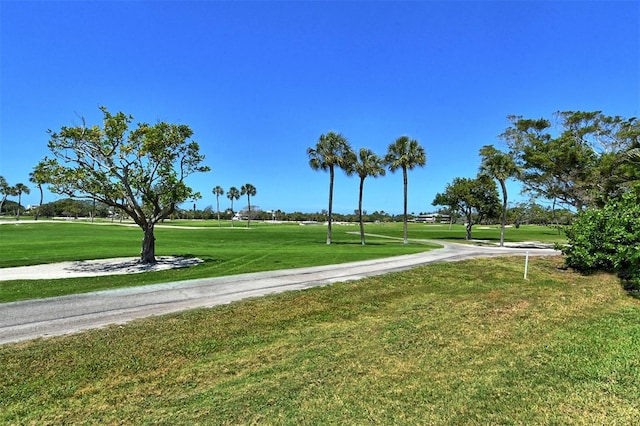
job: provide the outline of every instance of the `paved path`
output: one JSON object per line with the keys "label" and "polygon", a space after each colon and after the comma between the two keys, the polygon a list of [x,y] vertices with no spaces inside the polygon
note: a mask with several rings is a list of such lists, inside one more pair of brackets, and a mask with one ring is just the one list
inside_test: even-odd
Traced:
{"label": "paved path", "polygon": [[247,298],[291,290],[298,290],[409,269],[417,265],[447,261],[456,261],[476,257],[512,255],[524,255],[527,251],[533,256],[557,255],[557,251],[546,249],[484,247],[460,244],[436,242],[445,248],[416,254],[334,265],[245,274],[225,277],[201,279],[81,294],[0,304],[0,344],[22,341],[35,338],[62,335],[107,325],[125,323],[134,319],[163,314],[199,307],[210,307]]}

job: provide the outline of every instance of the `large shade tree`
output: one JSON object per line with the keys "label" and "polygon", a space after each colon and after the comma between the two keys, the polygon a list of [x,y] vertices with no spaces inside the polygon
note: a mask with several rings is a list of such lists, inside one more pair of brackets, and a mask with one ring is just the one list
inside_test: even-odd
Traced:
{"label": "large shade tree", "polygon": [[383,160],[370,149],[362,148],[359,151],[357,158],[354,155],[353,171],[360,177],[359,192],[359,197],[358,212],[360,228],[361,244],[365,246],[365,239],[363,217],[363,192],[365,179],[370,176],[373,177],[384,176],[386,172]]}
{"label": "large shade tree", "polygon": [[238,200],[241,196],[240,192],[236,187],[232,186],[227,192],[227,198],[230,200],[231,204],[230,209],[231,207],[232,221],[232,228],[234,225],[233,226],[234,206],[234,200]]}
{"label": "large shade tree", "polygon": [[510,178],[519,176],[519,169],[513,157],[512,156],[497,149],[492,145],[485,145],[480,150],[481,162],[480,171],[492,177],[498,181],[500,185],[502,193],[501,235],[500,236],[500,247],[504,247],[504,238],[507,216],[508,195],[506,181]]}
{"label": "large shade tree", "polygon": [[155,263],[155,244],[154,227],[158,222],[172,214],[178,204],[198,197],[198,193],[186,184],[185,179],[194,173],[210,171],[208,167],[202,165],[204,157],[199,151],[199,144],[190,139],[193,133],[189,126],[159,122],[153,125],[142,123],[131,129],[130,124],[134,117],[120,112],[112,114],[104,107],[99,107],[103,115],[102,126],[97,125],[87,126],[83,117],[81,126],[65,127],[56,132],[49,130],[50,140],[48,145],[54,158],[43,162],[42,167],[46,170],[47,180],[51,185],[52,191],[75,198],[94,199],[124,212],[143,230],[143,236],[140,262],[145,263]]}
{"label": "large shade tree", "polygon": [[247,195],[248,209],[248,215],[247,227],[250,227],[251,213],[251,197],[256,195],[257,191],[255,187],[252,184],[248,183],[241,187],[241,195]]}
{"label": "large shade tree", "polygon": [[332,216],[333,194],[335,171],[336,167],[341,168],[348,173],[349,169],[350,159],[353,158],[353,152],[346,138],[340,134],[333,132],[329,132],[321,135],[315,147],[311,147],[307,149],[310,167],[314,170],[318,170],[329,171],[329,196],[328,215],[327,244],[331,244],[332,234]]}
{"label": "large shade tree", "polygon": [[500,209],[500,203],[496,185],[493,179],[489,176],[485,174],[480,174],[475,178],[464,178],[456,177],[451,183],[447,185],[444,192],[436,194],[432,204],[435,206],[445,206],[465,217],[466,223],[466,240],[472,240],[472,228],[474,224],[482,221],[487,218],[496,217]]}
{"label": "large shade tree", "polygon": [[512,155],[522,169],[521,180],[525,191],[536,197],[541,197],[571,206],[578,210],[593,206],[602,206],[608,199],[620,195],[629,189],[629,182],[638,179],[638,170],[632,169],[625,160],[624,153],[638,144],[640,132],[640,124],[636,118],[626,119],[619,116],[608,116],[599,111],[588,112],[576,111],[563,111],[555,114],[556,125],[546,118],[529,119],[518,116],[508,116],[511,124],[500,136],[508,145]]}
{"label": "large shade tree", "polygon": [[220,215],[219,200],[219,196],[223,195],[224,193],[224,189],[219,185],[218,185],[214,187],[212,191],[213,193],[216,197],[216,205],[218,225],[220,228]]}
{"label": "large shade tree", "polygon": [[407,215],[408,193],[408,170],[412,170],[416,167],[423,167],[426,163],[426,155],[424,149],[416,139],[411,139],[407,136],[402,136],[389,145],[387,153],[385,157],[385,161],[392,173],[399,169],[402,169],[403,175],[403,201],[403,236],[404,244],[408,244]]}

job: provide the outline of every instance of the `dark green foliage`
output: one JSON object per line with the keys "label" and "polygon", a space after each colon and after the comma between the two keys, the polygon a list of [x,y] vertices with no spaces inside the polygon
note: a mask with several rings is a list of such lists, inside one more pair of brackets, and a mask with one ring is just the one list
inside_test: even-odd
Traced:
{"label": "dark green foliage", "polygon": [[536,120],[515,116],[508,117],[512,124],[500,137],[509,146],[510,154],[514,156],[516,163],[522,170],[520,177],[524,191],[534,196],[558,201],[581,210],[592,207],[602,207],[608,199],[618,196],[628,190],[632,182],[638,179],[639,169],[629,164],[625,159],[627,150],[637,147],[640,134],[640,121],[636,118],[627,119],[619,116],[608,116],[599,111],[588,112],[576,111],[563,111],[555,114],[556,126],[549,120],[543,118]]}
{"label": "dark green foliage", "polygon": [[432,204],[435,206],[445,206],[458,213],[465,218],[466,224],[466,240],[472,240],[472,226],[477,223],[481,223],[485,219],[498,217],[500,210],[500,203],[496,185],[492,178],[485,174],[479,174],[475,179],[467,178],[454,178],[453,182],[447,185],[445,192],[436,194]]}
{"label": "dark green foliage", "polygon": [[92,215],[105,218],[109,216],[111,209],[103,203],[94,203],[88,200],[76,200],[69,198],[67,198],[44,204],[40,208],[39,215],[50,218],[53,217],[71,217],[75,218],[80,217],[89,217]]}
{"label": "dark green foliage", "polygon": [[574,223],[567,229],[566,234],[570,244],[561,249],[566,256],[566,265],[584,273],[592,273],[598,271],[616,272],[624,280],[629,288],[640,289],[640,209],[638,194],[630,193],[610,201],[601,209],[590,209],[580,213]]}

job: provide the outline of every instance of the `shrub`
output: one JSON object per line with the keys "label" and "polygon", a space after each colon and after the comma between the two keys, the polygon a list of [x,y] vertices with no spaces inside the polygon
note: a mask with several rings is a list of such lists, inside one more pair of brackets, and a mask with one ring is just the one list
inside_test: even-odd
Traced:
{"label": "shrub", "polygon": [[630,193],[611,200],[601,209],[590,209],[580,213],[572,225],[567,228],[566,233],[569,245],[562,247],[562,252],[566,255],[566,265],[585,274],[601,271],[615,272],[625,281],[628,288],[633,289],[640,289],[640,210],[639,199],[636,194]]}

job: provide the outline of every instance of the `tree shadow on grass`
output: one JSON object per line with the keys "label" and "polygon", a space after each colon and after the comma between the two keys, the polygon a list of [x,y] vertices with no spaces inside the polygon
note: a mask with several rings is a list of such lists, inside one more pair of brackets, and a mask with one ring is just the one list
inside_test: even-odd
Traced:
{"label": "tree shadow on grass", "polygon": [[74,261],[68,266],[64,268],[71,272],[84,272],[102,274],[122,274],[146,272],[164,269],[184,268],[198,265],[204,261],[196,257],[166,256],[156,256],[156,263],[142,264],[138,258],[126,258]]}
{"label": "tree shadow on grass", "polygon": [[[356,246],[363,246],[360,241],[332,241],[331,245]],[[389,243],[387,242],[366,242],[365,246],[378,246],[389,245]]]}

